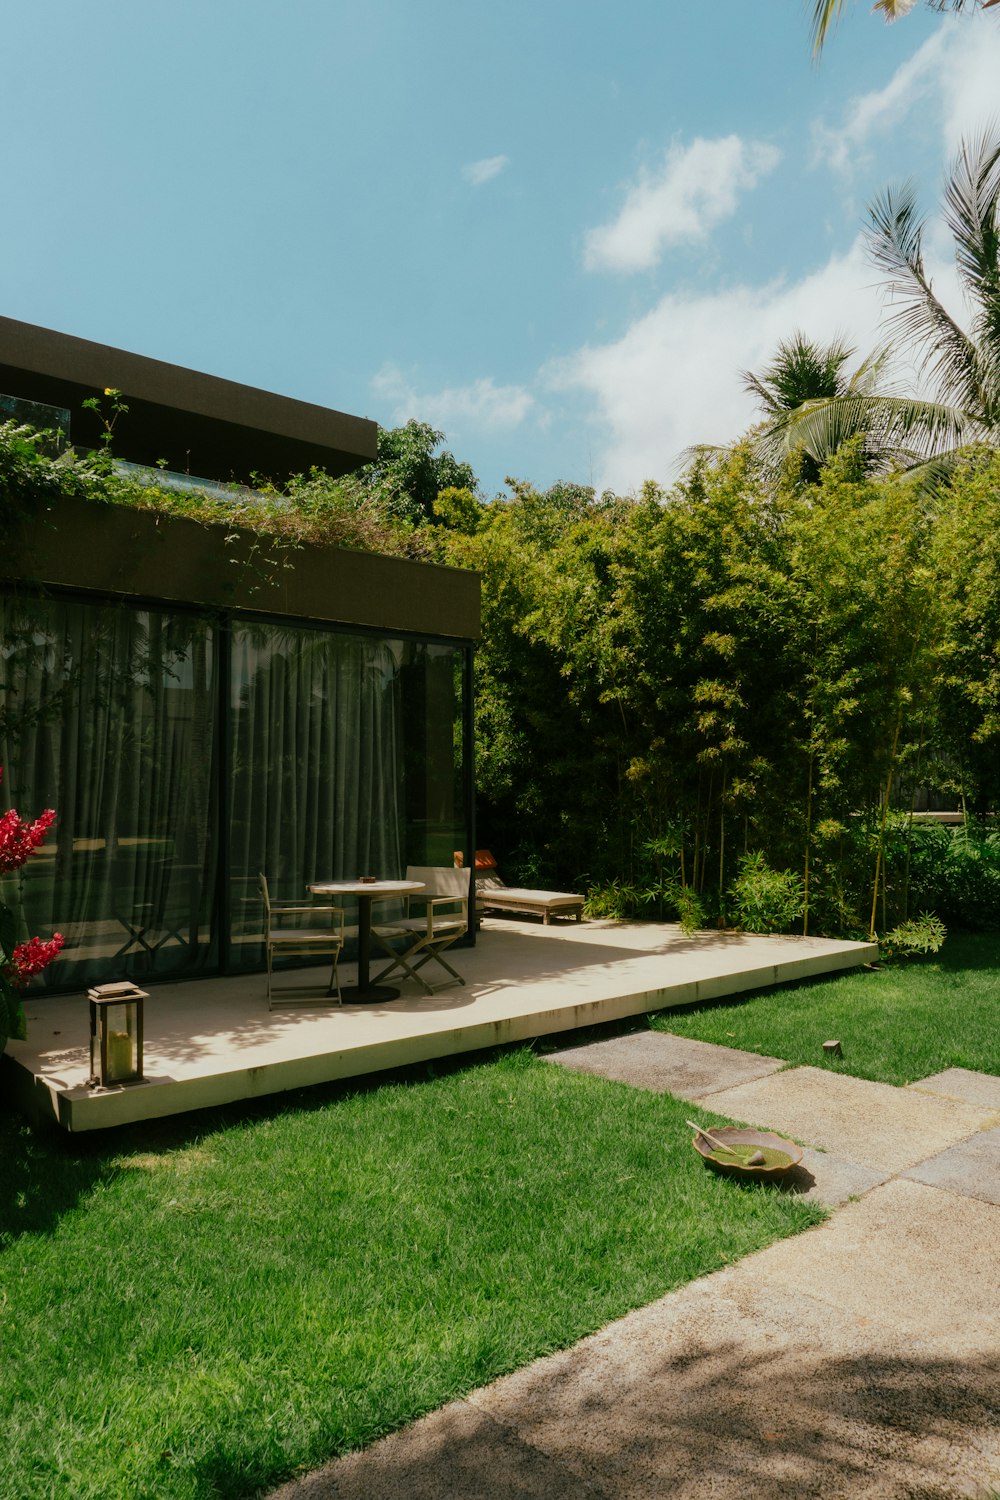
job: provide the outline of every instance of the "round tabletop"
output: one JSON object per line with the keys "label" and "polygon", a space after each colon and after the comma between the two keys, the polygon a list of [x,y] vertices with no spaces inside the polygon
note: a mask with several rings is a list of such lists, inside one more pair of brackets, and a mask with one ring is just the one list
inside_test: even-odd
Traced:
{"label": "round tabletop", "polygon": [[347,895],[404,894],[422,890],[426,887],[422,882],[403,880],[385,880],[365,881],[349,880],[310,883],[307,888],[313,894],[331,895],[338,894]]}

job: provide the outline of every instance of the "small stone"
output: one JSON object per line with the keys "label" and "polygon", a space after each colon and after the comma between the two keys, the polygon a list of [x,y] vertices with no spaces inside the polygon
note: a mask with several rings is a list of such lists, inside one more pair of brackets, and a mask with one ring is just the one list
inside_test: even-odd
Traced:
{"label": "small stone", "polygon": [[842,1045],[839,1040],[828,1040],[822,1044],[824,1052],[829,1055],[841,1057],[844,1055]]}

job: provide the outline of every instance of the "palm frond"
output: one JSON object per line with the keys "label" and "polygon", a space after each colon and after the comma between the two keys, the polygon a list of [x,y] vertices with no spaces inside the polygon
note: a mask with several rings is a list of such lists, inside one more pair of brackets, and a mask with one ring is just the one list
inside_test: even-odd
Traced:
{"label": "palm frond", "polygon": [[820,55],[828,33],[847,0],[815,0],[812,20],[813,54],[814,59]]}
{"label": "palm frond", "polygon": [[917,0],[876,0],[873,10],[882,13],[886,21],[891,23],[906,14],[915,7]]}
{"label": "palm frond", "polygon": [[995,121],[979,136],[963,143],[951,171],[945,202],[945,218],[956,242],[956,263],[965,288],[975,307],[973,332],[978,354],[977,377],[982,408],[1000,419],[1000,129]]}
{"label": "palm frond", "polygon": [[754,450],[761,464],[772,469],[793,451],[800,448],[818,463],[826,462],[846,440],[862,436],[870,470],[882,472],[923,462],[967,443],[983,440],[987,436],[981,422],[974,416],[947,404],[895,396],[854,394],[808,403],[768,424],[754,441]]}
{"label": "palm frond", "polygon": [[1000,198],[1000,137],[994,122],[986,131],[969,141],[963,141],[950,173],[945,198],[945,219],[956,241],[956,262],[966,288],[976,300],[996,301],[1000,293],[1000,224],[998,220],[998,202]]}
{"label": "palm frond", "polygon": [[925,270],[922,251],[923,220],[918,214],[914,184],[908,182],[900,187],[891,187],[875,197],[869,205],[870,226],[866,235],[869,253],[875,264],[888,274],[887,290],[891,299],[900,304],[888,320],[898,342],[918,352],[921,367],[930,374],[942,402],[975,409],[981,402],[981,385],[975,345],[938,300]]}
{"label": "palm frond", "polygon": [[683,449],[676,459],[676,467],[678,471],[685,474],[699,464],[722,458],[733,450],[731,445],[720,445],[705,443],[691,445]]}
{"label": "palm frond", "polygon": [[865,358],[849,378],[844,389],[840,394],[858,396],[875,395],[881,387],[881,394],[887,394],[885,387],[886,372],[893,358],[893,351],[888,347],[882,347]]}
{"label": "palm frond", "polygon": [[807,400],[831,397],[842,393],[849,383],[842,370],[856,350],[841,337],[837,337],[825,346],[810,339],[797,329],[790,338],[781,341],[773,359],[759,374],[745,370],[740,373],[746,390],[757,397],[766,415],[773,417],[784,411],[795,409]]}

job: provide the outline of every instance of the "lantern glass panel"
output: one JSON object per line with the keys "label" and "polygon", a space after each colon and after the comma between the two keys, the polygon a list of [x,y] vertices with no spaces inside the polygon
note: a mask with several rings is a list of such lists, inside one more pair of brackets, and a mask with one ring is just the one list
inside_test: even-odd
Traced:
{"label": "lantern glass panel", "polygon": [[137,1071],[136,1002],[123,1002],[102,1008],[102,1017],[106,1030],[107,1083],[120,1082],[135,1076]]}

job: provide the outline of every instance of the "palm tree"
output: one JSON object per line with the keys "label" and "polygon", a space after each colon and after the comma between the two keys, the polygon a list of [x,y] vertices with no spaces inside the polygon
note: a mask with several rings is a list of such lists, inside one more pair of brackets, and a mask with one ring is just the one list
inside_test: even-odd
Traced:
{"label": "palm tree", "polygon": [[[827,421],[821,430],[810,433],[790,421],[818,409],[827,410],[831,402],[875,394],[885,361],[884,354],[867,358],[849,375],[846,368],[856,351],[839,337],[825,346],[808,339],[798,330],[788,339],[781,342],[770,364],[758,374],[748,371],[741,372],[745,389],[759,400],[766,423],[753,442],[757,457],[768,471],[778,468],[790,452],[797,449],[804,453],[802,478],[814,483],[824,462],[855,430],[842,429],[842,425]],[[860,429],[867,437],[867,428]]]}
{"label": "palm tree", "polygon": [[[845,6],[847,0],[814,0],[813,21],[813,47],[814,57],[820,55],[829,30]],[[958,13],[968,9],[986,9],[998,4],[1000,0],[925,0],[933,9]],[[887,21],[892,22],[909,12],[916,5],[916,0],[876,0],[872,10],[882,12]]]}
{"label": "palm tree", "polygon": [[811,341],[798,330],[789,339],[780,341],[776,355],[759,376],[749,371],[741,371],[745,389],[758,397],[766,416],[774,417],[797,408],[807,401],[828,398],[843,394],[845,386],[843,369],[855,351],[839,338],[824,347]]}
{"label": "palm tree", "polygon": [[890,320],[885,350],[861,369],[880,373],[888,356],[912,349],[932,391],[932,400],[886,394],[858,387],[778,413],[757,440],[767,454],[800,446],[814,456],[831,453],[845,436],[865,431],[869,449],[882,467],[927,466],[937,471],[954,463],[960,446],[972,443],[1000,444],[1000,136],[996,128],[962,144],[949,176],[944,200],[944,217],[954,239],[957,271],[973,317],[967,333],[936,297],[922,257],[923,221],[918,212],[914,185],[886,189],[869,207],[868,250],[873,263],[887,274],[886,288],[897,307]]}

